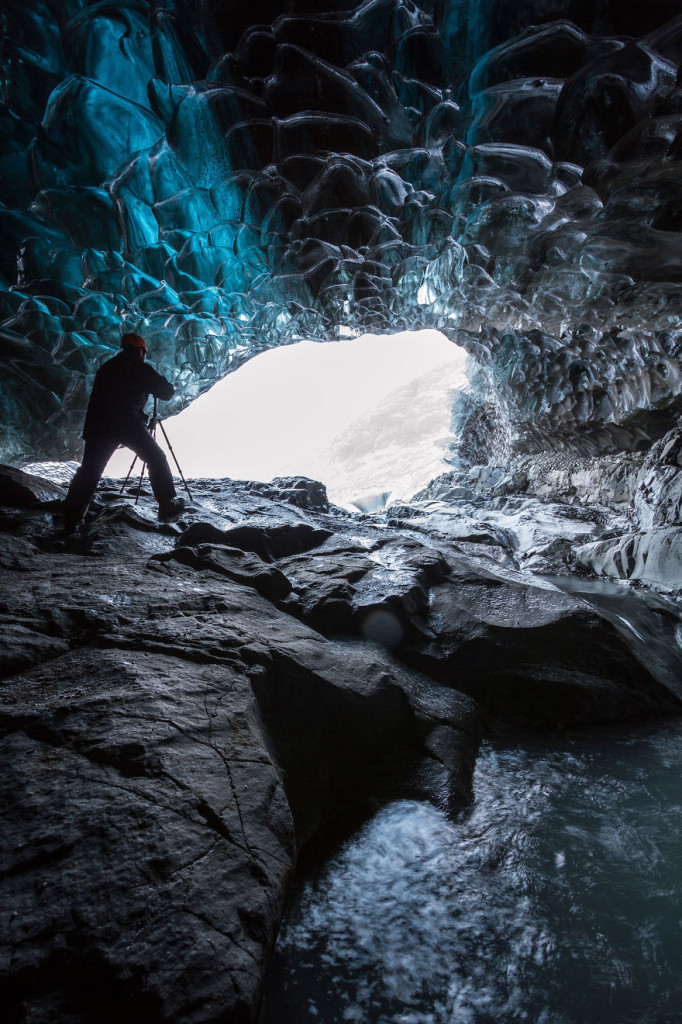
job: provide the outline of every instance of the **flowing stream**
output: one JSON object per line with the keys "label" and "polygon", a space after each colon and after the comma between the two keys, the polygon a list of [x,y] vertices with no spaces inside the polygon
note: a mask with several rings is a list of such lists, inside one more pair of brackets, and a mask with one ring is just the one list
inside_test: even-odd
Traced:
{"label": "flowing stream", "polygon": [[637,728],[603,730],[564,738],[532,739],[509,746],[485,743],[476,767],[474,806],[454,823],[429,805],[399,800],[383,808],[296,887],[279,938],[260,1024],[506,1024],[523,1020],[535,1024],[682,1024],[681,786],[682,722],[675,720]]}

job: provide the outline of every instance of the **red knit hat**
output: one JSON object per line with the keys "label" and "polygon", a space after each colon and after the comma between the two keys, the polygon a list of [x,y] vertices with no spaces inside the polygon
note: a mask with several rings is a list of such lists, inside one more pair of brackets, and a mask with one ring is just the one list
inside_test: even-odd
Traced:
{"label": "red knit hat", "polygon": [[143,338],[139,335],[135,333],[127,333],[122,336],[120,344],[122,348],[136,348],[144,350],[145,354],[147,351],[147,347]]}

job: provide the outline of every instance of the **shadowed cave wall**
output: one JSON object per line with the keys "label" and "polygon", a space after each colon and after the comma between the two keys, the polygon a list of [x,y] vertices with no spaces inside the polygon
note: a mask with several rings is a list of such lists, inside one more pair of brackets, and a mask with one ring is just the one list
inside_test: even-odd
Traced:
{"label": "shadowed cave wall", "polygon": [[315,0],[221,2],[217,0],[9,1],[0,15],[2,55],[0,173],[0,387],[4,427],[0,457],[7,461],[75,455],[92,375],[101,360],[117,349],[121,328],[144,330],[158,367],[177,382],[176,409],[259,350],[305,338],[333,340],[343,324],[361,332],[435,326],[467,349],[484,370],[462,416],[467,457],[482,459],[493,418],[518,449],[563,448],[602,452],[645,447],[674,421],[680,387],[682,243],[682,20],[676,0],[616,3],[585,0]]}

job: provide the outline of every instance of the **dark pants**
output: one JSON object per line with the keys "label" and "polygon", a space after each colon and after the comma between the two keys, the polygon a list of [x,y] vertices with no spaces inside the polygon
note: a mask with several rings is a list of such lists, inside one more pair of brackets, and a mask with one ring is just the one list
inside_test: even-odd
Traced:
{"label": "dark pants", "polygon": [[121,444],[133,451],[143,463],[147,464],[150,483],[154,494],[160,505],[172,500],[176,493],[167,458],[147,428],[143,420],[138,419],[117,427],[111,431],[93,434],[87,438],[82,463],[71,482],[64,505],[65,524],[76,524],[86,512],[106,465],[114,451]]}

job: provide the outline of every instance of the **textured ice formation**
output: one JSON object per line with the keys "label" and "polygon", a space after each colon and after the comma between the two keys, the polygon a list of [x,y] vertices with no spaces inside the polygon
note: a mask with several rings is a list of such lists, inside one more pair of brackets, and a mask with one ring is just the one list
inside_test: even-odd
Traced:
{"label": "textured ice formation", "polygon": [[116,349],[121,327],[144,330],[158,368],[178,383],[177,409],[256,352],[305,338],[328,340],[343,326],[358,333],[436,327],[470,352],[482,366],[478,400],[460,412],[466,455],[473,460],[501,435],[527,449],[568,446],[603,452],[647,444],[671,425],[655,420],[680,394],[682,243],[682,21],[677,0],[632,4],[498,0],[288,0],[238,0],[125,0],[118,4],[29,0],[4,6],[0,19],[2,58],[0,177],[0,398],[3,409],[2,459],[75,455],[89,383],[100,360]]}
{"label": "textured ice formation", "polygon": [[576,550],[576,561],[599,575],[644,582],[666,590],[682,590],[682,461],[682,431],[678,428],[672,430],[651,447],[643,463],[637,479],[630,512],[631,530],[613,539],[584,544]]}

